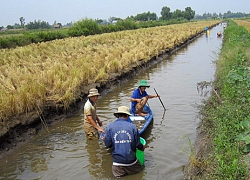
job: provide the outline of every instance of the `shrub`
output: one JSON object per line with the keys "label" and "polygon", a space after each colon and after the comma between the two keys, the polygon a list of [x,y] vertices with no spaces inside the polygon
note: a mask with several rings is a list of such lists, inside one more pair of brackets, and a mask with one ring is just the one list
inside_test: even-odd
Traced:
{"label": "shrub", "polygon": [[101,33],[101,30],[97,22],[91,19],[85,19],[76,23],[68,30],[68,34],[71,36],[79,36],[83,35],[85,36],[97,34]]}
{"label": "shrub", "polygon": [[120,27],[122,30],[130,30],[137,29],[140,27],[136,24],[137,23],[131,20],[127,20],[129,19],[125,20],[119,20],[116,24],[116,26]]}

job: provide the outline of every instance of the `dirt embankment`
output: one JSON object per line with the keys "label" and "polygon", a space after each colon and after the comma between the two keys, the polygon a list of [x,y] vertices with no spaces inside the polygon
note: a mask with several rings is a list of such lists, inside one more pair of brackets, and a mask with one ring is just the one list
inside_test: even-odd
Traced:
{"label": "dirt embankment", "polygon": [[82,109],[85,102],[87,98],[88,92],[90,88],[96,87],[101,94],[103,95],[117,86],[122,82],[135,76],[139,72],[143,69],[148,67],[160,61],[166,57],[180,48],[188,44],[196,38],[200,36],[203,33],[200,33],[195,36],[185,41],[184,43],[177,46],[170,50],[165,50],[165,52],[158,55],[152,58],[145,63],[142,60],[141,63],[132,65],[126,69],[121,72],[115,74],[111,74],[109,80],[105,82],[92,84],[88,86],[83,86],[81,92],[78,92],[78,99],[72,104],[71,104],[69,110],[65,111],[62,105],[54,105],[48,104],[43,110],[39,111],[22,114],[12,118],[9,122],[8,127],[0,127],[0,158],[4,155],[16,149],[19,145],[24,143],[28,141],[33,135],[37,134],[39,130],[46,128],[45,125],[50,125],[64,119],[68,116],[74,114],[78,112]]}
{"label": "dirt embankment", "polygon": [[206,179],[206,171],[208,167],[206,165],[204,161],[208,156],[211,150],[211,146],[213,145],[213,141],[210,137],[209,134],[204,127],[209,127],[209,124],[204,124],[202,121],[197,129],[197,136],[194,147],[194,154],[192,154],[193,158],[191,157],[190,156],[189,162],[185,167],[183,171],[184,175],[183,180],[189,180],[202,179]]}

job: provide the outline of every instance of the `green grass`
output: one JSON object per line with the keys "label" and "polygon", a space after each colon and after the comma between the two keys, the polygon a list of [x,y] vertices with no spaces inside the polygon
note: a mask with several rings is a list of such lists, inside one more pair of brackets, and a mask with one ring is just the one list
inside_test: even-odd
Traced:
{"label": "green grass", "polygon": [[224,33],[224,39],[220,57],[217,62],[217,65],[215,87],[222,101],[221,103],[216,95],[214,95],[209,99],[201,110],[201,114],[203,115],[202,123],[207,127],[206,129],[213,143],[210,152],[209,158],[202,160],[207,162],[207,170],[201,175],[198,176],[203,179],[227,179],[231,180],[248,179],[248,167],[246,161],[247,157],[246,155],[249,142],[248,140],[249,134],[243,132],[249,132],[248,126],[243,126],[241,121],[249,120],[250,84],[249,64],[250,60],[249,54],[250,48],[250,36],[248,32],[245,28],[237,26],[233,21],[229,21],[229,24]]}

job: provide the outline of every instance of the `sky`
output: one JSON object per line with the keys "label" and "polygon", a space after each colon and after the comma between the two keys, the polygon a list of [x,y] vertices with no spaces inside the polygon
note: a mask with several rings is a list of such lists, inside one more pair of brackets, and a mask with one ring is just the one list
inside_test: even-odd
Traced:
{"label": "sky", "polygon": [[55,22],[65,24],[72,22],[76,22],[82,19],[88,18],[95,19],[105,19],[107,20],[111,17],[116,17],[124,19],[129,16],[133,15],[134,16],[141,13],[147,12],[156,13],[159,18],[162,15],[160,14],[162,7],[166,6],[170,8],[171,12],[175,11],[177,9],[184,11],[186,7],[190,7],[196,14],[211,13],[225,13],[229,10],[234,13],[239,12],[250,13],[250,0],[180,0],[0,0],[0,26],[6,27],[8,25],[13,25],[16,23],[20,24],[20,17],[24,18],[26,23],[37,21],[39,20],[47,22],[52,25]]}

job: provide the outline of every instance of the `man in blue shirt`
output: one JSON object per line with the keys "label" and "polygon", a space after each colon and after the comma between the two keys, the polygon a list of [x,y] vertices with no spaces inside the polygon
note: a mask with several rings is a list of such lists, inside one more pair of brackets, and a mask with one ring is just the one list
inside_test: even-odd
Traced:
{"label": "man in blue shirt", "polygon": [[139,87],[135,90],[134,91],[130,99],[131,103],[131,112],[140,116],[145,116],[147,115],[146,112],[143,111],[143,108],[147,102],[147,100],[150,98],[154,98],[159,96],[157,95],[148,95],[145,88],[150,87],[147,83],[147,81],[143,79],[143,80],[140,81]]}
{"label": "man in blue shirt", "polygon": [[113,161],[112,169],[113,175],[117,178],[124,176],[128,174],[134,174],[140,172],[143,168],[139,161],[136,157],[136,147],[143,152],[145,147],[140,141],[140,136],[138,130],[135,125],[135,124],[128,122],[128,118],[130,115],[129,108],[125,106],[121,106],[116,113],[113,114],[117,117],[117,120],[107,126],[103,139],[106,147],[114,148],[112,153]]}

